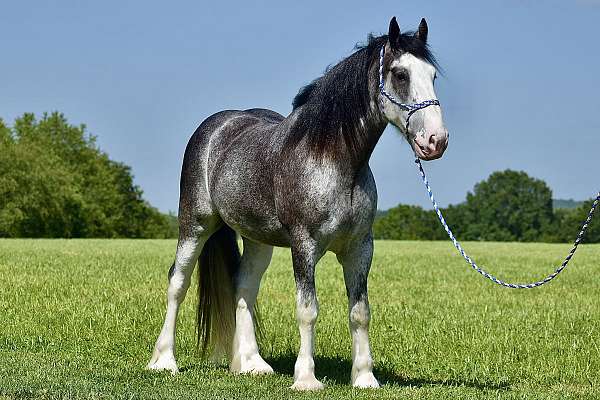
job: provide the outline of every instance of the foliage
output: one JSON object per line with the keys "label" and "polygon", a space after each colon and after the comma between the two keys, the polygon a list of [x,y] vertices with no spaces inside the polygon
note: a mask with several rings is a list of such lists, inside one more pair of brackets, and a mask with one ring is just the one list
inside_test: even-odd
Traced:
{"label": "foliage", "polygon": [[443,239],[445,232],[438,228],[436,215],[432,212],[426,211],[417,206],[405,205],[399,205],[391,209],[383,216],[376,219],[373,225],[373,229],[374,237],[379,239],[410,240],[419,240],[428,239],[430,240]]}
{"label": "foliage", "polygon": [[[553,235],[549,233],[548,234],[554,242],[572,242],[581,229],[583,221],[586,219],[593,202],[593,198],[580,204],[577,208],[567,210],[563,209],[557,210],[555,214],[557,224],[556,233]],[[596,221],[592,221],[586,232],[583,242],[592,243],[600,243],[600,224]],[[596,220],[600,215],[600,210],[596,210]]]}
{"label": "foliage", "polygon": [[[346,293],[341,269],[333,254],[327,254],[318,265],[316,279],[320,308],[316,329],[315,354],[316,376],[326,384],[325,390],[317,393],[295,393],[290,390],[298,348],[298,330],[295,315],[295,288],[289,249],[275,249],[272,262],[263,279],[259,296],[265,341],[259,350],[277,373],[268,376],[234,375],[224,366],[201,361],[195,346],[195,283],[190,288],[178,320],[176,354],[181,372],[177,376],[144,370],[163,321],[165,309],[166,274],[174,256],[175,240],[9,240],[0,240],[0,274],[3,278],[0,299],[0,399],[364,399],[600,399],[600,298],[598,294],[600,244],[581,247],[571,268],[543,289],[520,291],[499,288],[473,272],[446,242],[376,241],[373,264],[369,281],[369,300],[371,308],[370,338],[374,361],[374,374],[384,386],[378,390],[360,390],[350,387],[351,353]],[[516,281],[531,280],[543,275],[564,256],[566,245],[486,243],[463,243],[471,254],[504,278]]]}
{"label": "foliage", "polygon": [[[472,193],[468,193],[465,202],[457,205],[451,205],[442,211],[447,221],[457,238],[461,240],[570,242],[574,240],[591,206],[591,200],[571,209],[553,209],[552,192],[542,180],[529,177],[525,172],[507,170],[491,174],[488,179],[476,184]],[[426,211],[416,206],[400,205],[377,216],[373,229],[375,239],[416,239],[439,240],[447,237],[433,210]],[[586,235],[586,242],[600,242],[600,224],[592,223]]]}
{"label": "foliage", "polygon": [[124,164],[112,160],[97,147],[94,136],[88,134],[84,125],[78,126],[70,125],[62,114],[56,112],[37,120],[33,114],[25,114],[16,120],[11,128],[0,122],[0,237],[169,237],[173,234],[169,219],[147,203],[142,196],[142,190],[134,183],[130,168]]}
{"label": "foliage", "polygon": [[553,221],[552,194],[545,182],[530,177],[524,172],[507,170],[502,172],[495,172],[486,180],[476,184],[473,193],[468,193],[465,208],[469,224],[465,230],[463,239],[468,240],[513,241],[535,241],[540,239],[542,234]]}
{"label": "foliage", "polygon": [[572,199],[554,199],[553,202],[553,207],[555,210],[560,209],[571,209],[579,207],[584,202],[574,200]]}

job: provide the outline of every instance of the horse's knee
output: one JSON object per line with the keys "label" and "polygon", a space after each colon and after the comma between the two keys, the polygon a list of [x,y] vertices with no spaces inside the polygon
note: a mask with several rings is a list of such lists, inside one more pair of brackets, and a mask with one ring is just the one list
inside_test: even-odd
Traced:
{"label": "horse's knee", "polygon": [[349,312],[349,316],[350,322],[352,326],[361,327],[368,327],[370,320],[370,309],[368,303],[365,301],[359,301],[352,306]]}
{"label": "horse's knee", "polygon": [[300,325],[315,325],[318,315],[318,303],[316,298],[309,301],[298,301],[296,309],[296,316],[297,320]]}

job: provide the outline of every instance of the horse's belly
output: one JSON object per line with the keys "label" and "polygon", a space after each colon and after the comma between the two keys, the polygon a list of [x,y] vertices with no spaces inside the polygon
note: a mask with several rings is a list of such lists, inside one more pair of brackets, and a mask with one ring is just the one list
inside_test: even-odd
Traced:
{"label": "horse's belly", "polygon": [[242,236],[258,242],[274,246],[285,247],[290,247],[290,242],[288,233],[280,224],[274,223],[271,221],[266,221],[262,222],[258,220],[254,220],[255,224],[249,223],[252,218],[250,218],[242,223],[234,220],[228,220],[223,218],[226,223]]}
{"label": "horse's belly", "polygon": [[242,236],[261,243],[277,246],[289,247],[289,235],[280,222],[275,213],[275,209],[264,205],[259,202],[252,204],[242,200],[235,203],[235,205],[229,204],[225,207],[218,207],[220,215],[224,222],[235,230]]}

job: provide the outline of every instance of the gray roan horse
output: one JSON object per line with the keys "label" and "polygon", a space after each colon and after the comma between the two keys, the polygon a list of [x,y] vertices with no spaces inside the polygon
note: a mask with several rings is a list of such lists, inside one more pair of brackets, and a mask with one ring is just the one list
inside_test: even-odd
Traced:
{"label": "gray roan horse", "polygon": [[[342,265],[348,297],[349,325],[352,338],[352,384],[357,387],[377,387],[368,337],[370,314],[367,292],[367,279],[373,254],[372,223],[376,212],[377,196],[375,183],[368,163],[374,148],[388,123],[395,125],[410,144],[416,155],[425,161],[439,158],[447,146],[448,134],[444,126],[440,107],[436,105],[410,113],[380,91],[380,52],[384,46],[382,75],[384,92],[400,102],[409,104],[435,98],[434,87],[436,63],[427,46],[427,24],[423,19],[416,32],[402,33],[394,17],[387,36],[369,37],[368,42],[301,90],[293,101],[293,111],[286,117],[267,109],[229,110],[210,115],[195,131],[186,148],[181,174],[179,215],[180,231],[175,260],[169,272],[166,317],[149,364],[150,369],[178,371],[175,359],[175,334],[178,309],[186,294],[196,261],[199,265],[198,332],[203,351],[211,350],[214,358],[228,357],[231,371],[238,373],[273,373],[272,369],[259,354],[254,327],[255,319],[254,307],[262,275],[270,263],[273,246],[290,247],[297,291],[296,310],[300,336],[300,347],[294,371],[294,389],[307,390],[324,388],[314,375],[314,332],[318,309],[315,287],[315,266],[326,251],[333,251]],[[243,256],[238,252],[237,234],[243,239]]]}

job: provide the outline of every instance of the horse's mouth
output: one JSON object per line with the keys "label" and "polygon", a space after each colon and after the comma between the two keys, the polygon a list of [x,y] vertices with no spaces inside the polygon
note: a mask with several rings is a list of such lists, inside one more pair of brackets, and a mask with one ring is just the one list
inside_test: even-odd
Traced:
{"label": "horse's mouth", "polygon": [[429,161],[439,159],[443,154],[445,149],[445,145],[441,151],[432,151],[434,152],[429,151],[422,146],[420,146],[417,142],[415,137],[410,142],[413,150],[415,154],[415,156],[424,161]]}

